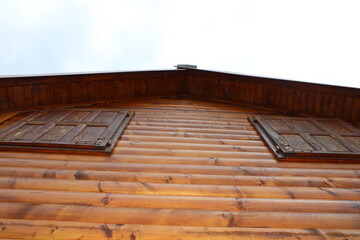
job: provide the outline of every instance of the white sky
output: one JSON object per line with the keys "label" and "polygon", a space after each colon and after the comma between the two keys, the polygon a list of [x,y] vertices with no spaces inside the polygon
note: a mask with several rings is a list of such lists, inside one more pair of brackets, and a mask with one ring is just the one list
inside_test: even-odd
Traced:
{"label": "white sky", "polygon": [[177,64],[195,64],[202,69],[206,69],[303,81],[315,82],[356,87],[360,88],[360,0],[224,0],[220,1],[206,0],[77,0],[0,0],[0,75],[17,75],[72,72],[171,69]]}

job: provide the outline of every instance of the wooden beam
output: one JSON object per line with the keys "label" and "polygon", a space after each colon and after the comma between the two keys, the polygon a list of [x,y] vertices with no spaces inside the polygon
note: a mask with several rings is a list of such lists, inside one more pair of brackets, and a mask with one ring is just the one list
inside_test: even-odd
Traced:
{"label": "wooden beam", "polygon": [[37,190],[15,189],[0,189],[0,202],[24,203],[39,204],[66,204],[130,208],[172,209],[210,210],[221,211],[235,211],[270,212],[301,212],[346,213],[360,213],[360,201],[336,200],[290,199],[243,198],[217,197],[176,196],[147,195],[139,194],[118,194],[82,192],[56,191]]}
{"label": "wooden beam", "polygon": [[[57,179],[82,180],[118,181],[127,182],[161,183],[182,184],[226,185],[241,186],[256,186],[291,187],[307,187],[352,188],[360,188],[360,178],[343,178],[309,177],[305,176],[301,177],[289,176],[239,176],[217,175],[192,174],[180,173],[160,173],[130,172],[104,171],[100,170],[96,171],[86,170],[62,170],[44,168],[4,167],[0,167],[0,176],[6,177],[49,178]],[[44,165],[38,167],[46,167],[46,163]]]}
{"label": "wooden beam", "polygon": [[145,240],[182,239],[192,240],[205,239],[212,240],[235,239],[239,239],[251,240],[255,238],[258,240],[270,240],[278,239],[291,240],[295,239],[300,240],[315,240],[328,239],[341,240],[345,239],[354,240],[360,237],[360,230],[336,229],[295,229],[273,228],[246,228],[200,227],[172,226],[137,225],[129,224],[104,224],[80,222],[58,221],[54,221],[6,219],[0,219],[1,226],[5,227],[0,233],[1,238],[13,238],[36,240],[44,239],[65,240],[76,240],[80,239],[93,240],[114,240],[118,239],[129,240]]}
{"label": "wooden beam", "polygon": [[15,167],[23,167],[24,163],[28,167],[41,168],[83,170],[108,171],[131,172],[164,173],[200,174],[213,175],[246,176],[278,176],[301,177],[353,178],[358,178],[357,170],[347,169],[334,169],[330,170],[322,169],[281,168],[275,167],[264,168],[258,167],[219,166],[221,165],[213,166],[190,165],[182,164],[164,164],[115,162],[96,162],[57,160],[49,160],[37,161],[34,159],[27,159],[23,158],[19,159],[13,158],[0,158],[0,166]]}
{"label": "wooden beam", "polygon": [[274,198],[297,199],[351,200],[360,200],[360,194],[358,189],[328,188],[302,187],[273,187],[251,186],[223,186],[217,185],[173,184],[146,183],[120,182],[113,181],[75,180],[68,180],[62,179],[58,180],[52,179],[20,178],[0,177],[0,188],[46,190],[75,191],[82,192],[99,192],[112,193],[135,194],[160,195],[185,196],[227,197],[244,198]]}
{"label": "wooden beam", "polygon": [[259,227],[278,228],[313,228],[356,229],[360,229],[360,214],[350,213],[301,213],[279,212],[238,212],[218,211],[163,209],[149,209],[105,207],[55,204],[35,204],[13,203],[0,203],[0,218],[11,219],[42,220],[66,221],[69,219],[75,219],[80,222],[89,222],[111,224],[116,224],[120,223],[129,224],[159,225],[182,226],[224,227],[250,227],[255,228]]}

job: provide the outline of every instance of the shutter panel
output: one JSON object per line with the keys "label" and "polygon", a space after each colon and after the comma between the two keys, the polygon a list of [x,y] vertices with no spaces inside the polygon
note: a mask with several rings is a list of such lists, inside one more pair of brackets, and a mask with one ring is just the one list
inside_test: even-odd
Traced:
{"label": "shutter panel", "polygon": [[0,148],[6,148],[25,149],[29,150],[33,149],[74,151],[87,152],[97,152],[110,153],[121,134],[132,117],[133,113],[126,110],[108,109],[49,109],[31,115],[25,119],[3,130],[0,134]]}
{"label": "shutter panel", "polygon": [[272,150],[278,159],[314,159],[353,159],[353,161],[360,161],[360,130],[338,119],[319,119],[283,116],[270,116],[263,115],[259,116],[250,117],[249,120]]}

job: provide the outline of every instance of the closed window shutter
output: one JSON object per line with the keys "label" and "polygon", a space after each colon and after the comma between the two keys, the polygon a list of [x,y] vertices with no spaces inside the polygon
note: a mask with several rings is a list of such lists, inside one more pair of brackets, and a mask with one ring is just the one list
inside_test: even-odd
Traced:
{"label": "closed window shutter", "polygon": [[338,119],[321,119],[281,116],[272,116],[262,115],[250,117],[249,120],[272,150],[278,159],[314,159],[316,162],[316,159],[351,159],[359,161],[360,155],[360,130]]}
{"label": "closed window shutter", "polygon": [[0,147],[4,148],[6,147],[18,149],[34,149],[74,151],[97,152],[110,153],[119,137],[129,121],[133,113],[127,110],[107,109],[48,109],[31,115],[26,118],[3,130],[0,134]]}

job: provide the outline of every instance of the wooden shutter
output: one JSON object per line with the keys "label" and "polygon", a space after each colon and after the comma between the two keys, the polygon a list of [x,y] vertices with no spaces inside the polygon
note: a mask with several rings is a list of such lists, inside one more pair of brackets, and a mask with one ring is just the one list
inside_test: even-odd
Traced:
{"label": "wooden shutter", "polygon": [[296,117],[272,116],[267,116],[263,115],[259,116],[250,117],[249,120],[272,150],[278,159],[304,159],[317,161],[320,159],[352,159],[352,161],[360,161],[360,130],[338,119],[319,119]]}
{"label": "wooden shutter", "polygon": [[111,153],[114,146],[130,119],[133,113],[126,110],[108,109],[48,109],[31,115],[24,119],[12,125],[0,132],[0,148],[7,148],[23,150],[26,149],[28,150],[35,149],[69,151],[94,152]]}

